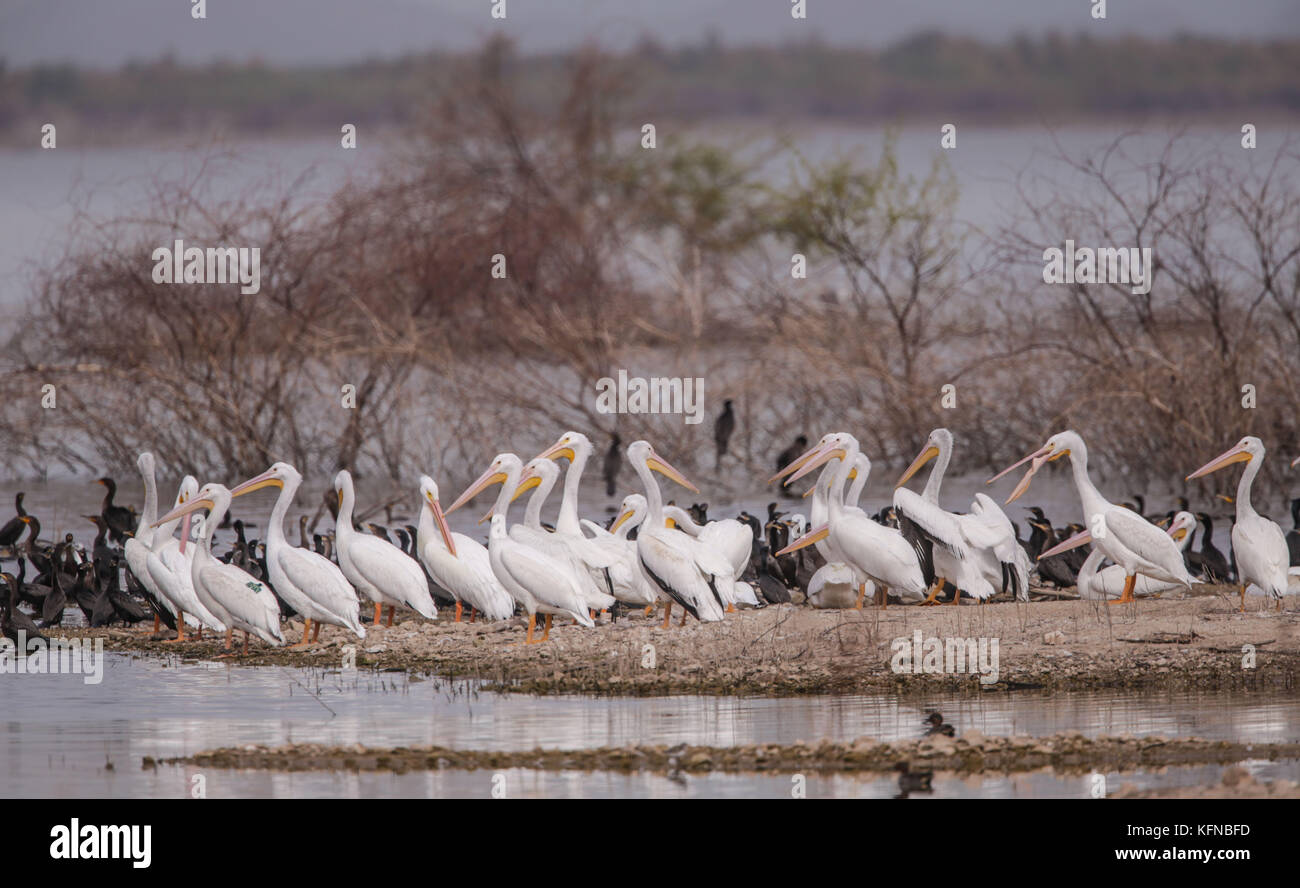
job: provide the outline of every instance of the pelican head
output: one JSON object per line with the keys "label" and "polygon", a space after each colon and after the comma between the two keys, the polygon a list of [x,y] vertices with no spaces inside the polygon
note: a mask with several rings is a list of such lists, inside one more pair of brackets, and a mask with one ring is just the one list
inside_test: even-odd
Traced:
{"label": "pelican head", "polygon": [[1052,435],[1043,446],[997,474],[986,483],[992,483],[1026,462],[1032,461],[1028,470],[1006,501],[1008,504],[1019,498],[1028,488],[1033,477],[1043,464],[1068,456],[1074,451],[1086,453],[1081,437],[1073,429]]}
{"label": "pelican head", "polygon": [[[166,522],[186,517],[197,511],[205,510],[210,513],[223,512],[230,506],[231,491],[219,483],[211,482],[198,489],[193,498],[188,498],[158,520],[151,526],[156,527]],[[187,519],[182,535],[182,545],[188,534],[189,521]]]}
{"label": "pelican head", "polygon": [[139,454],[137,460],[137,466],[142,474],[147,476],[152,475],[155,471],[155,459],[152,453],[148,451],[144,451]]}
{"label": "pelican head", "polygon": [[1184,511],[1180,511],[1174,517],[1167,531],[1168,535],[1173,538],[1176,542],[1181,543],[1186,536],[1196,527],[1197,519],[1191,513]]}
{"label": "pelican head", "polygon": [[587,436],[580,432],[569,430],[562,434],[554,444],[537,456],[541,459],[553,459],[566,458],[572,463],[577,460],[579,454],[589,455],[592,451],[592,446]]}
{"label": "pelican head", "polygon": [[435,481],[429,475],[422,475],[419,480],[419,489],[422,500],[433,516],[436,524],[447,548],[452,555],[457,555],[454,541],[443,511],[440,504],[439,489]]}
{"label": "pelican head", "polygon": [[498,453],[488,467],[457,499],[447,510],[448,515],[466,503],[483,490],[494,484],[508,485],[513,481],[517,484],[522,468],[520,458],[512,453]]}
{"label": "pelican head", "polygon": [[827,433],[815,444],[780,470],[775,475],[768,479],[769,484],[800,469],[810,460],[817,456],[822,450],[828,446],[836,433]]}
{"label": "pelican head", "polygon": [[688,480],[675,468],[656,452],[652,445],[648,441],[639,440],[628,446],[628,456],[633,465],[643,465],[650,470],[658,473],[695,493],[699,493],[698,488]]}
{"label": "pelican head", "polygon": [[1190,480],[1204,476],[1237,462],[1249,462],[1256,459],[1262,460],[1265,450],[1263,443],[1259,438],[1252,436],[1246,436],[1235,445],[1194,472],[1188,475],[1185,480]]}
{"label": "pelican head", "polygon": [[544,482],[548,482],[553,485],[559,474],[559,468],[551,458],[537,457],[524,464],[514,493],[511,498],[512,503],[526,492],[539,486]]}
{"label": "pelican head", "polygon": [[797,469],[784,482],[785,486],[806,475],[833,458],[843,460],[847,459],[850,451],[856,453],[858,449],[856,439],[844,431],[825,435],[816,447],[796,460],[792,465],[799,464]]}
{"label": "pelican head", "polygon": [[277,461],[264,472],[238,485],[230,491],[233,498],[268,487],[274,487],[281,489],[290,484],[297,486],[301,481],[301,476],[293,466],[283,461]]}
{"label": "pelican head", "polygon": [[629,524],[629,529],[638,525],[643,521],[648,507],[645,496],[641,494],[630,494],[625,497],[620,505],[619,514],[610,528],[610,533],[615,533],[625,524]]}
{"label": "pelican head", "polygon": [[945,428],[935,428],[929,435],[926,443],[922,450],[905,471],[896,484],[896,488],[904,485],[925,465],[946,450],[951,451],[953,440],[951,432]]}

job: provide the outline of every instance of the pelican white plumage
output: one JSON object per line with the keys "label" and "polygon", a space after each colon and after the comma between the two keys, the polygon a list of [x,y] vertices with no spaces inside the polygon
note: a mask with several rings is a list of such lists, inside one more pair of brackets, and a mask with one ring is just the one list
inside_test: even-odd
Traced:
{"label": "pelican white plumage", "polygon": [[[1126,580],[1126,576],[1122,567],[1116,565],[1100,568],[1105,555],[1095,547],[1078,571],[1077,588],[1081,599],[1109,599],[1121,597]],[[1191,532],[1196,526],[1196,518],[1189,512],[1181,511],[1176,513],[1166,533],[1177,543],[1180,551],[1185,551],[1191,539]],[[1180,584],[1164,582],[1140,574],[1134,583],[1133,594],[1137,598],[1157,596],[1164,592],[1180,588]]]}
{"label": "pelican white plumage", "polygon": [[337,565],[313,551],[291,545],[284,535],[283,521],[303,478],[292,465],[278,460],[267,470],[239,485],[230,492],[233,498],[268,487],[276,487],[280,491],[272,510],[266,538],[266,560],[271,586],[279,596],[304,618],[303,638],[292,647],[306,646],[315,621],[315,634],[311,640],[317,641],[322,623],[339,626],[364,639],[366,633],[360,619],[360,605],[355,591]]}
{"label": "pelican white plumage", "polygon": [[753,588],[740,580],[748,566],[755,538],[751,529],[736,519],[726,519],[710,521],[703,525],[697,524],[687,511],[676,506],[664,506],[664,516],[678,529],[693,539],[696,544],[726,561],[731,567],[730,577],[719,576],[715,584],[728,612],[733,612],[737,603],[758,608],[760,604]]}
{"label": "pelican white plumage", "polygon": [[389,608],[387,625],[391,627],[396,606],[409,607],[427,619],[436,619],[437,611],[423,570],[419,564],[395,545],[377,536],[356,532],[352,522],[355,505],[355,493],[350,472],[345,469],[338,472],[335,479],[335,488],[339,498],[339,508],[335,533],[335,549],[343,574],[359,593],[374,602],[375,610],[373,625],[378,627],[385,603]]}
{"label": "pelican white plumage", "polygon": [[817,570],[809,580],[806,596],[809,606],[821,609],[847,609],[860,607],[862,600],[862,584],[859,580],[859,574],[848,563],[840,561],[828,562]]}
{"label": "pelican white plumage", "polygon": [[159,524],[189,515],[198,510],[207,510],[208,516],[202,524],[191,567],[191,577],[194,590],[203,606],[226,626],[226,649],[231,650],[233,629],[244,630],[244,652],[248,653],[248,635],[252,633],[273,646],[283,644],[278,603],[268,587],[238,567],[218,561],[211,553],[212,533],[228,511],[231,501],[231,493],[224,485],[209,483],[200,488],[194,498],[174,509],[161,519]]}
{"label": "pelican white plumage", "polygon": [[[155,474],[155,461],[152,453],[146,451],[139,454],[137,464],[142,476],[145,490],[144,506],[134,535],[124,542],[124,556],[131,574],[139,581],[157,605],[175,617],[177,613],[175,605],[159,591],[156,583],[148,572],[147,561],[152,547],[154,532],[153,524],[157,519],[157,490]],[[156,612],[153,632],[158,633],[160,626],[160,616]],[[183,637],[183,630],[179,630],[179,635]]]}
{"label": "pelican white plumage", "polygon": [[[851,608],[860,609],[865,598],[875,593],[875,582],[849,564],[838,550],[834,549],[827,538],[815,541],[814,546],[826,561],[810,578],[806,595],[810,605],[820,608]],[[820,527],[828,522],[831,497],[841,497],[846,510],[864,514],[858,504],[871,470],[870,460],[860,452],[847,478],[853,481],[846,492],[835,488],[840,460],[836,457],[829,459],[823,466],[816,483],[805,495],[813,498],[810,510],[811,520],[794,539],[801,537],[811,528]]]}
{"label": "pelican white plumage", "polygon": [[1288,589],[1289,551],[1284,533],[1276,523],[1256,512],[1251,501],[1251,486],[1263,462],[1265,449],[1261,439],[1248,435],[1231,448],[1188,476],[1187,480],[1202,477],[1237,462],[1248,463],[1240,476],[1235,501],[1236,519],[1230,532],[1237,568],[1241,599],[1241,609],[1244,613],[1247,586],[1252,583],[1277,601],[1279,612]]}
{"label": "pelican white plumage", "polygon": [[436,582],[456,598],[456,623],[461,621],[464,603],[471,607],[471,623],[478,612],[489,620],[509,619],[515,611],[515,601],[493,573],[487,548],[465,534],[451,532],[440,504],[438,484],[429,476],[423,474],[420,479],[420,493],[423,503],[417,528],[417,550],[424,565]]}
{"label": "pelican white plumage", "polygon": [[619,553],[619,560],[608,569],[614,596],[628,605],[650,608],[660,600],[668,601],[667,597],[660,592],[641,566],[637,552],[636,542],[627,538],[630,529],[642,525],[648,507],[644,494],[629,494],[622,502],[611,528],[607,530],[583,518],[582,525],[592,536],[593,541]]}
{"label": "pelican white plumage", "polygon": [[555,524],[554,534],[570,548],[572,555],[580,561],[591,576],[593,587],[600,592],[611,592],[610,584],[606,584],[603,572],[618,560],[620,554],[594,543],[583,534],[578,512],[581,479],[588,460],[594,450],[587,436],[579,432],[570,430],[561,435],[555,443],[538,455],[537,459],[546,460],[568,459],[569,464],[565,474],[561,501]]}
{"label": "pelican white plumage", "polygon": [[662,494],[652,474],[657,472],[698,494],[698,489],[657,453],[649,442],[640,439],[628,446],[628,459],[643,484],[647,503],[646,515],[636,541],[639,559],[647,574],[670,600],[665,607],[664,628],[668,626],[674,601],[702,622],[721,621],[724,617],[724,607],[717,588],[717,577],[728,577],[731,571],[730,563],[718,555],[708,560],[708,552],[691,538],[665,526]]}
{"label": "pelican white plumage", "polygon": [[1054,435],[1040,448],[990,479],[989,484],[1028,461],[1031,465],[1006,502],[1012,502],[1024,493],[1037,471],[1047,462],[1066,457],[1070,459],[1072,475],[1082,506],[1087,530],[1039,555],[1041,559],[1091,541],[1109,558],[1124,569],[1126,578],[1124,593],[1110,604],[1133,602],[1133,590],[1138,574],[1191,589],[1194,581],[1186,568],[1181,551],[1169,535],[1132,510],[1109,502],[1098,490],[1089,477],[1086,446],[1078,433],[1070,430]]}
{"label": "pelican white plumage", "polygon": [[[933,544],[935,583],[925,603],[932,603],[946,580],[971,597],[983,602],[999,591],[1011,591],[1016,599],[1027,601],[1029,574],[1032,568],[1028,555],[1016,540],[1014,527],[1000,507],[988,495],[977,493],[968,514],[946,511],[939,504],[940,488],[952,455],[953,437],[947,428],[937,428],[931,432],[924,447],[897,482],[893,500],[896,512],[913,523]],[[918,495],[903,486],[930,460],[935,460],[922,493]],[[955,594],[951,603],[960,603],[960,594]]]}
{"label": "pelican white plumage", "polygon": [[[569,562],[549,555],[511,537],[507,525],[507,514],[522,473],[522,464],[515,454],[503,453],[496,456],[485,471],[457,499],[446,512],[451,513],[493,484],[502,485],[491,514],[488,550],[493,573],[530,616],[524,644],[539,643],[548,640],[553,615],[568,616],[588,628],[595,626],[580,581]],[[547,616],[543,638],[533,640],[538,612]]]}
{"label": "pelican white plumage", "polygon": [[[921,601],[925,599],[931,573],[923,555],[898,530],[876,523],[860,509],[847,507],[837,495],[829,499],[828,521],[786,547],[780,554],[796,550],[825,539],[842,560],[884,588],[886,597],[891,592],[905,601]],[[777,478],[788,473],[787,485],[832,459],[840,459],[834,484],[836,490],[843,490],[861,452],[857,439],[847,432],[827,434],[812,448],[778,473]]]}
{"label": "pelican white plumage", "polygon": [[530,489],[536,488],[527,505],[524,522],[509,527],[508,531],[512,539],[532,547],[560,561],[567,562],[579,584],[590,609],[594,612],[607,610],[616,600],[610,593],[604,570],[617,562],[617,553],[607,552],[581,534],[580,527],[576,535],[546,530],[541,523],[541,507],[558,479],[560,469],[550,458],[538,457],[522,466],[511,502]]}
{"label": "pelican white plumage", "polygon": [[[184,628],[187,623],[200,632],[205,626],[216,632],[224,632],[229,628],[227,623],[210,610],[199,597],[193,585],[192,568],[196,547],[190,542],[192,520],[187,512],[183,517],[156,521],[153,530],[152,547],[146,558],[146,571],[165,600],[171,603],[177,615],[177,642],[185,641]],[[192,501],[199,491],[198,481],[192,476],[187,475],[182,479],[172,511]],[[179,541],[173,535],[179,523],[182,529]]]}

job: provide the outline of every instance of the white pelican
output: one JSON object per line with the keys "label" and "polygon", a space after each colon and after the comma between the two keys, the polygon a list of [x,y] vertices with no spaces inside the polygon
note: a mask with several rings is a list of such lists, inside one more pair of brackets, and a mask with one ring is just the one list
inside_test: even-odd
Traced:
{"label": "white pelican", "polygon": [[417,550],[424,565],[436,582],[456,598],[456,623],[461,621],[464,602],[471,607],[471,623],[477,613],[482,613],[487,620],[501,620],[511,618],[516,605],[510,594],[493,573],[487,548],[467,535],[451,532],[440,504],[439,488],[431,477],[423,474],[420,479],[420,493],[423,501],[417,531]]}
{"label": "white pelican", "polygon": [[317,641],[322,624],[337,625],[364,639],[365,630],[360,621],[360,605],[356,593],[337,565],[313,551],[291,545],[284,536],[283,521],[303,478],[291,464],[277,461],[268,470],[232,489],[231,496],[236,497],[267,487],[277,487],[280,492],[273,507],[265,540],[267,565],[271,586],[304,620],[303,639],[292,647],[305,646],[315,621],[315,634],[311,640]]}
{"label": "white pelican", "polygon": [[[898,515],[912,521],[933,544],[935,583],[926,603],[932,603],[947,580],[959,590],[952,600],[953,605],[960,602],[960,591],[983,602],[1000,591],[1011,591],[1016,599],[1027,601],[1029,574],[1032,568],[1028,555],[1016,540],[1014,527],[999,506],[988,495],[977,493],[968,514],[945,511],[939,504],[940,488],[952,455],[953,437],[947,428],[937,428],[930,433],[925,446],[897,482],[892,502]],[[930,460],[935,460],[922,493],[918,495],[903,486]]]}
{"label": "white pelican", "polygon": [[[147,562],[153,543],[154,531],[153,524],[157,519],[157,489],[155,475],[155,461],[152,453],[146,451],[139,454],[137,464],[143,479],[145,491],[144,506],[134,535],[126,540],[124,546],[124,556],[131,573],[147,591],[158,606],[167,609],[175,618],[177,611],[171,601],[159,591],[157,585],[148,573]],[[155,612],[154,633],[158,633],[160,626],[160,617]],[[178,626],[178,635],[183,638],[183,630]]]}
{"label": "white pelican", "polygon": [[[830,496],[828,522],[813,529],[803,537],[793,542],[778,554],[794,551],[824,539],[829,541],[832,553],[881,587],[886,597],[891,592],[906,601],[920,601],[926,599],[928,565],[923,563],[923,554],[897,530],[876,523],[860,509],[848,507],[838,496]],[[842,491],[860,455],[859,444],[854,436],[842,432],[827,435],[816,445],[776,475],[789,474],[787,485],[832,459],[840,459],[833,490]]]}
{"label": "white pelican", "polygon": [[[1077,589],[1081,599],[1110,599],[1119,597],[1126,582],[1126,576],[1122,567],[1114,565],[1099,569],[1106,555],[1098,549],[1094,549],[1080,568],[1077,579]],[[1180,551],[1185,551],[1191,539],[1191,531],[1196,527],[1196,519],[1190,512],[1180,511],[1175,515],[1167,532],[1179,546]],[[1133,594],[1137,597],[1157,596],[1162,593],[1180,587],[1180,584],[1159,581],[1140,574],[1134,584]]]}
{"label": "white pelican", "polygon": [[409,607],[427,619],[436,619],[437,613],[424,571],[419,564],[396,546],[377,536],[357,532],[352,524],[355,496],[351,475],[345,468],[336,475],[335,486],[339,499],[339,510],[336,522],[335,545],[338,561],[344,575],[360,594],[374,602],[375,610],[373,625],[378,627],[384,603],[389,606],[387,625],[391,627],[396,605]]}
{"label": "white pelican", "polygon": [[848,563],[840,561],[832,562],[828,561],[817,570],[809,580],[806,596],[809,606],[821,609],[845,609],[861,607],[863,595],[859,574]]}
{"label": "white pelican", "polygon": [[592,578],[594,588],[602,593],[611,591],[602,573],[618,558],[584,535],[578,515],[578,505],[582,475],[593,448],[587,436],[579,432],[570,430],[565,432],[556,442],[535,458],[539,460],[567,459],[570,463],[565,473],[562,498],[555,524],[554,534],[569,547],[574,557],[581,561]]}
{"label": "white pelican", "polygon": [[627,535],[631,529],[642,525],[648,506],[643,494],[628,494],[621,503],[618,514],[609,531],[592,522],[582,518],[582,524],[592,535],[594,542],[620,552],[619,561],[608,569],[615,597],[626,604],[647,608],[647,614],[662,596],[663,601],[670,600],[660,592],[645,572],[640,562],[635,541],[628,539]]}
{"label": "white pelican", "polygon": [[[818,608],[861,608],[865,596],[875,594],[875,583],[843,560],[843,555],[832,549],[828,539],[822,539],[813,544],[826,561],[810,578],[806,595],[809,604]],[[810,513],[811,519],[793,539],[797,540],[811,529],[828,523],[831,496],[841,496],[846,508],[861,513],[858,503],[871,470],[870,460],[864,454],[859,454],[848,476],[852,481],[847,493],[835,489],[840,458],[832,458],[825,463],[815,485],[803,495],[813,497]]]}
{"label": "white pelican", "polygon": [[1248,435],[1231,448],[1188,476],[1186,480],[1202,477],[1236,462],[1247,462],[1240,478],[1235,499],[1236,519],[1230,531],[1241,594],[1241,612],[1245,610],[1246,586],[1252,583],[1277,600],[1279,612],[1288,587],[1289,552],[1284,533],[1278,525],[1255,511],[1250,500],[1252,483],[1262,464],[1265,450],[1262,440]]}
{"label": "white pelican", "polygon": [[717,589],[717,569],[729,574],[730,564],[717,557],[713,563],[699,564],[706,551],[690,538],[665,526],[662,495],[652,473],[657,472],[697,494],[699,490],[653,450],[649,442],[640,440],[629,445],[627,453],[631,464],[644,486],[647,503],[646,515],[636,541],[639,559],[647,574],[670,600],[665,607],[664,628],[668,626],[674,601],[702,622],[721,621],[724,617],[723,604]]}
{"label": "white pelican", "polygon": [[578,532],[575,536],[546,530],[542,525],[540,515],[541,507],[559,476],[559,467],[549,458],[538,457],[523,466],[519,474],[511,502],[528,490],[537,488],[527,504],[524,522],[509,527],[508,531],[512,539],[536,549],[558,560],[568,563],[593,613],[607,610],[617,600],[609,593],[610,584],[603,571],[616,562],[619,554],[605,550]]}
{"label": "white pelican", "polygon": [[226,626],[226,650],[231,650],[233,629],[244,630],[244,652],[248,653],[248,636],[250,632],[272,645],[284,644],[278,603],[268,587],[238,567],[220,561],[211,555],[212,534],[228,510],[231,502],[231,493],[225,486],[215,483],[203,485],[193,499],[174,509],[160,520],[161,524],[203,509],[208,511],[207,519],[202,524],[191,567],[193,587],[201,603]]}
{"label": "white pelican", "polygon": [[[497,455],[482,475],[463,492],[446,512],[451,513],[493,483],[503,485],[492,511],[488,550],[493,573],[529,615],[525,645],[547,641],[553,615],[568,616],[588,628],[595,626],[579,579],[568,561],[551,556],[511,537],[507,528],[507,514],[522,472],[521,462],[515,454],[503,453]],[[547,615],[542,639],[533,640],[538,612]]]}
{"label": "white pelican", "polygon": [[[185,640],[184,627],[187,622],[201,633],[204,625],[216,632],[225,632],[229,626],[201,601],[194,587],[192,576],[192,566],[196,549],[191,543],[191,519],[187,513],[182,519],[160,520],[155,523],[151,549],[146,558],[146,570],[165,601],[169,602],[177,615],[177,642]],[[199,491],[198,481],[192,476],[188,475],[181,481],[172,511],[192,501]],[[178,523],[182,524],[180,540],[173,536]]]}
{"label": "white pelican", "polygon": [[702,525],[697,524],[687,511],[676,506],[664,506],[664,515],[672,525],[694,539],[695,543],[712,555],[723,559],[730,568],[730,577],[725,577],[715,572],[717,590],[726,606],[726,612],[734,612],[736,603],[755,607],[760,606],[757,596],[750,585],[740,580],[746,570],[753,550],[754,534],[748,526],[735,519],[714,520]]}
{"label": "white pelican", "polygon": [[1135,512],[1106,500],[1091,481],[1088,472],[1086,447],[1081,437],[1072,430],[1055,434],[1040,448],[990,479],[991,483],[1027,461],[1032,461],[1028,470],[1007,500],[1008,504],[1024,493],[1036,472],[1047,462],[1069,456],[1074,481],[1084,513],[1084,532],[1039,555],[1040,559],[1091,541],[1109,558],[1124,569],[1126,580],[1123,595],[1110,604],[1134,602],[1133,591],[1138,574],[1191,589],[1194,580],[1187,571],[1181,551],[1170,536]]}

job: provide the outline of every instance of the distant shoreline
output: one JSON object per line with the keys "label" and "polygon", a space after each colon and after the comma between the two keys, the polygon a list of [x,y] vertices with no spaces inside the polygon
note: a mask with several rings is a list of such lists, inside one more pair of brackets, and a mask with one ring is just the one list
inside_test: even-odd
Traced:
{"label": "distant shoreline", "polygon": [[[1300,118],[1300,40],[1247,41],[1184,37],[1156,41],[1127,37],[1101,41],[1085,35],[1020,37],[996,45],[935,33],[920,33],[880,50],[848,49],[810,43],[768,47],[690,47],[670,49],[649,45],[608,57],[616,74],[609,85],[617,116],[627,124],[648,117],[685,123],[750,120],[856,124],[940,120],[1002,126],[1054,120],[1113,123],[1150,118],[1260,120]],[[443,91],[453,90],[486,64],[512,83],[534,112],[544,113],[563,102],[566,79],[582,53],[520,55],[502,41],[474,53],[437,53],[339,66],[273,67],[257,64],[186,65],[169,56],[105,71],[58,64],[0,71],[0,146],[21,146],[37,141],[41,125],[51,121],[80,144],[129,145],[161,135],[193,136],[218,131],[238,137],[290,137],[354,123],[362,130],[416,127]]]}

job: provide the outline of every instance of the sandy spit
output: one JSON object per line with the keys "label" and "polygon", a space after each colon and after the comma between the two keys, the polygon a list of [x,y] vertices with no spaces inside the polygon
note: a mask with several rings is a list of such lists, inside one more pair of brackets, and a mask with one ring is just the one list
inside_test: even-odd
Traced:
{"label": "sandy spit", "polygon": [[[1115,606],[1078,600],[932,607],[869,606],[861,610],[823,611],[786,605],[732,614],[722,623],[678,625],[676,611],[671,628],[660,628],[661,618],[635,614],[611,623],[606,615],[595,630],[556,623],[546,644],[523,646],[523,621],[453,623],[448,616],[429,622],[409,614],[392,627],[369,627],[364,641],[327,626],[318,644],[299,649],[272,648],[255,640],[247,657],[237,651],[228,661],[248,665],[294,665],[337,670],[353,657],[356,667],[481,680],[494,689],[543,694],[569,692],[618,695],[709,694],[779,695],[886,691],[903,695],[953,691],[975,694],[1020,689],[1293,689],[1300,685],[1300,615],[1293,610],[1279,613],[1261,599],[1248,600],[1246,614],[1238,613],[1235,597],[1202,587],[1198,596]],[[999,681],[984,685],[975,674],[900,674],[891,668],[894,639],[912,640],[918,630],[924,639],[997,639]],[[218,638],[170,645],[144,628],[63,632],[103,636],[107,649],[208,660],[224,652]],[[301,635],[301,625],[290,622],[284,633],[294,641]]]}

